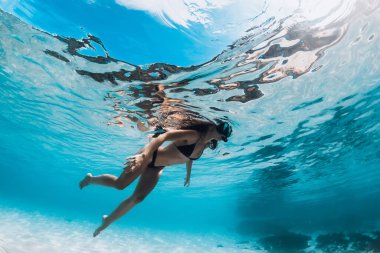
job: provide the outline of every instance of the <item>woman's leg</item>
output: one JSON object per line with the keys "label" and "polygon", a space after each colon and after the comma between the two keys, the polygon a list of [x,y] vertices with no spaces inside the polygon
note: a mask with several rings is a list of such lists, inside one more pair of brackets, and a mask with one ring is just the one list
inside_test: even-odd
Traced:
{"label": "woman's leg", "polygon": [[153,168],[149,167],[145,169],[140,178],[137,186],[134,192],[130,197],[125,200],[108,216],[103,216],[103,221],[101,225],[95,231],[93,235],[94,237],[96,236],[113,222],[125,214],[137,204],[144,200],[145,197],[153,190],[157,183],[164,167],[159,167]]}
{"label": "woman's leg", "polygon": [[[89,173],[82,179],[79,185],[80,189],[82,189],[90,184],[94,184],[111,187],[121,190],[123,189],[133,182],[142,172],[144,168],[143,166],[136,166],[136,156],[140,155],[143,151],[143,149],[140,149],[135,156],[129,157],[127,162],[125,164],[123,171],[119,177],[113,176],[115,175],[105,174],[98,176],[93,176]],[[152,158],[150,156],[150,163]]]}
{"label": "woman's leg", "polygon": [[80,189],[87,186],[91,184],[93,184],[111,187],[121,190],[128,186],[130,184],[141,174],[142,170],[143,169],[137,168],[135,170],[131,171],[131,170],[122,172],[119,177],[117,177],[113,175],[108,174],[104,174],[99,176],[92,176],[92,174],[88,173],[85,177],[80,183]]}

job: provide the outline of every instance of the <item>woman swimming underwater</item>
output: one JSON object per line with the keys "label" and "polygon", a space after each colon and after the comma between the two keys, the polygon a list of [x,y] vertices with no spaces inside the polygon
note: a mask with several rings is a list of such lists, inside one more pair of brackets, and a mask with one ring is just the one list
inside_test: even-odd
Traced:
{"label": "woman swimming underwater", "polygon": [[[93,234],[94,237],[116,220],[122,216],[139,203],[153,190],[156,185],[165,166],[177,164],[186,164],[187,171],[184,186],[189,186],[191,170],[193,161],[199,158],[207,147],[215,149],[218,141],[222,140],[226,142],[227,138],[231,136],[232,129],[229,123],[222,121],[216,123],[209,121],[195,121],[194,123],[180,129],[166,128],[158,128],[152,139],[137,155],[130,157],[123,171],[119,177],[112,175],[106,174],[98,176],[92,176],[89,172],[80,183],[80,188],[93,184],[111,187],[121,190],[125,188],[129,185],[140,175],[139,181],[132,195],[126,199],[108,216],[103,216],[102,224],[97,228]],[[165,142],[171,142],[166,147],[161,146]]]}

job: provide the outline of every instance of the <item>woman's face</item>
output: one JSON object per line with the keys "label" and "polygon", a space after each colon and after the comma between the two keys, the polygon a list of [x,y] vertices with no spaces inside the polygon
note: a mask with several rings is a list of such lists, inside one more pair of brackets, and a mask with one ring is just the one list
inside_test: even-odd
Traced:
{"label": "woman's face", "polygon": [[227,137],[221,134],[217,131],[215,130],[213,134],[213,139],[214,139],[218,141],[222,140],[227,139]]}
{"label": "woman's face", "polygon": [[217,136],[217,140],[219,141],[227,138],[225,136],[218,133]]}
{"label": "woman's face", "polygon": [[216,137],[220,140],[224,140],[222,141],[226,142],[228,141],[228,137],[230,137],[232,132],[232,127],[226,122],[222,122],[216,126],[217,134],[218,132],[218,137]]}

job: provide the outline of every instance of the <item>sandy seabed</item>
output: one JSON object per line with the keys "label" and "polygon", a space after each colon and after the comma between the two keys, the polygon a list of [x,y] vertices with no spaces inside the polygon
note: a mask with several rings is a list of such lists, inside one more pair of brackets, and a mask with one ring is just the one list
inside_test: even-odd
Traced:
{"label": "sandy seabed", "polygon": [[67,221],[63,219],[49,217],[36,213],[30,213],[21,211],[17,209],[0,209],[0,253],[57,253],[84,252],[98,253],[105,252],[110,253],[117,252],[130,253],[143,252],[256,252],[261,252],[250,249],[244,249],[237,247],[235,239],[229,236],[212,234],[193,234],[133,228],[111,228],[96,238],[92,238],[92,233],[98,224],[93,224],[88,222],[74,221]]}

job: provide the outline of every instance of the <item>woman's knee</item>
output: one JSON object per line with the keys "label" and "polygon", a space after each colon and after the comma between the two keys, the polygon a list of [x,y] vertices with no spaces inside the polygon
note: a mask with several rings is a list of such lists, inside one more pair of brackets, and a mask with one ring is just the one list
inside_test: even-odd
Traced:
{"label": "woman's knee", "polygon": [[135,195],[137,196],[133,196],[134,201],[136,204],[140,203],[144,200],[147,195]]}
{"label": "woman's knee", "polygon": [[125,189],[128,185],[122,182],[118,181],[116,181],[114,187],[115,185],[115,187],[117,190],[121,190]]}

